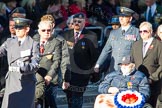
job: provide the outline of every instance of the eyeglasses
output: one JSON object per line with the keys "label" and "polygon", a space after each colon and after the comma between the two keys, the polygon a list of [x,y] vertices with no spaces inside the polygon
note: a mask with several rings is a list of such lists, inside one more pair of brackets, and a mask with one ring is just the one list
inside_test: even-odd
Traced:
{"label": "eyeglasses", "polygon": [[52,30],[50,29],[43,29],[40,31],[45,32],[45,31],[49,32]]}
{"label": "eyeglasses", "polygon": [[15,25],[8,25],[11,27],[15,27]]}
{"label": "eyeglasses", "polygon": [[149,33],[149,31],[145,30],[141,31],[143,30],[140,30],[139,33]]}
{"label": "eyeglasses", "polygon": [[75,22],[81,23],[83,21],[79,20],[75,20],[72,22],[77,23]]}

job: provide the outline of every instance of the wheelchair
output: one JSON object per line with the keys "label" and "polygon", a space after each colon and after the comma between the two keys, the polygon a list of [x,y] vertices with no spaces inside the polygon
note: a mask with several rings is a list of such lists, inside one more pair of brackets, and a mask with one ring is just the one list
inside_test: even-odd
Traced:
{"label": "wheelchair", "polygon": [[154,108],[148,103],[147,103],[142,107],[145,108]]}

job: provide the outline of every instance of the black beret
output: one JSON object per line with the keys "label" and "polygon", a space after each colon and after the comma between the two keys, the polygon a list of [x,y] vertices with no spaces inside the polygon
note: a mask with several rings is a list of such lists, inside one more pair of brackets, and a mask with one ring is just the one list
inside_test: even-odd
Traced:
{"label": "black beret", "polygon": [[74,14],[73,18],[78,18],[85,19],[86,18],[84,13],[76,13],[78,14]]}
{"label": "black beret", "polygon": [[24,14],[25,17],[26,13],[26,12],[24,8],[23,7],[19,7],[15,8],[12,12],[11,10],[10,17],[20,17],[20,15],[12,15],[15,13]]}
{"label": "black beret", "polygon": [[131,9],[124,7],[120,7],[119,15],[122,16],[132,16],[135,12]]}
{"label": "black beret", "polygon": [[15,22],[15,28],[19,28],[23,27],[28,26],[32,23],[32,20],[24,18],[13,18],[13,19]]}

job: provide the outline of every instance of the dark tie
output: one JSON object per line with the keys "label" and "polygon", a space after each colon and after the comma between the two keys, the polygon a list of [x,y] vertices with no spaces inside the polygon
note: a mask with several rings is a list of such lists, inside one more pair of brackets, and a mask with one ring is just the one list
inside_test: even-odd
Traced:
{"label": "dark tie", "polygon": [[151,6],[149,7],[148,16],[148,21],[151,21],[152,14],[151,10]]}
{"label": "dark tie", "polygon": [[122,30],[122,35],[125,36],[125,30]]}
{"label": "dark tie", "polygon": [[75,37],[74,35],[75,41],[76,44],[79,39],[78,34],[79,36],[79,32],[75,32]]}
{"label": "dark tie", "polygon": [[143,42],[143,57],[145,57],[146,51],[145,53],[146,49],[147,42]]}
{"label": "dark tie", "polygon": [[18,45],[21,46],[21,41],[18,41]]}
{"label": "dark tie", "polygon": [[43,54],[44,52],[44,43],[46,42],[42,41],[40,45],[40,53]]}

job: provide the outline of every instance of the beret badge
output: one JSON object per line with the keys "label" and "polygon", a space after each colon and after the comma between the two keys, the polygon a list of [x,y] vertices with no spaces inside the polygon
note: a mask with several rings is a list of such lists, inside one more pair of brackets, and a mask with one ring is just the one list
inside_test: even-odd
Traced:
{"label": "beret badge", "polygon": [[79,18],[82,18],[82,15],[79,15]]}

